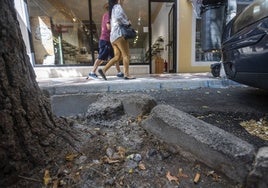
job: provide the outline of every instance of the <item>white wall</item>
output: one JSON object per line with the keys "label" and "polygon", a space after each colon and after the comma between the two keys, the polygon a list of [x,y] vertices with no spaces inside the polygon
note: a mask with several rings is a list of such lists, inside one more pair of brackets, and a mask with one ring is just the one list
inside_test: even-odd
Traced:
{"label": "white wall", "polygon": [[28,31],[30,31],[29,25],[29,21],[28,18],[29,18],[27,10],[27,6],[24,1],[25,0],[15,0],[14,3],[15,3],[15,7],[17,14],[17,18],[19,22],[20,27],[22,35],[26,48],[27,55],[28,55],[32,64],[34,60],[33,55],[31,52],[29,36]]}

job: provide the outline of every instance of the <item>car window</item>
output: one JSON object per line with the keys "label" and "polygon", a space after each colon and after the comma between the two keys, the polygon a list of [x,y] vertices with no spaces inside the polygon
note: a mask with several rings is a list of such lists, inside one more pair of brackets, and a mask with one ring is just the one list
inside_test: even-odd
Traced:
{"label": "car window", "polygon": [[252,4],[245,8],[245,10],[241,12],[242,13],[238,15],[233,25],[233,28],[232,33],[235,33],[239,31],[249,25],[263,18],[268,16],[268,0],[257,0],[252,3]]}

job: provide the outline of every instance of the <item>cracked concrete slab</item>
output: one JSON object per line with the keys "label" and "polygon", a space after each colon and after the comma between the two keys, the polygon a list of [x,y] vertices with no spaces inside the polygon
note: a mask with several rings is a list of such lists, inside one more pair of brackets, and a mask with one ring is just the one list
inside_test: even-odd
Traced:
{"label": "cracked concrete slab", "polygon": [[184,151],[189,153],[197,159],[213,169],[223,173],[228,177],[233,180],[240,183],[245,183],[247,176],[252,170],[256,151],[252,145],[229,133],[170,106],[166,105],[157,105],[153,98],[147,95],[135,94],[109,94],[109,97],[105,101],[102,94],[79,94],[77,95],[57,95],[51,97],[53,110],[58,115],[75,115],[76,112],[82,113],[86,112],[90,106],[95,103],[97,109],[107,111],[107,106],[111,110],[109,101],[116,99],[120,101],[120,104],[123,108],[125,113],[133,117],[141,115],[149,114],[148,118],[142,122],[142,126],[149,132],[150,132],[166,142],[178,146]]}
{"label": "cracked concrete slab", "polygon": [[197,157],[200,161],[214,169],[223,173],[228,177],[233,180],[240,183],[245,183],[247,176],[251,170],[255,155],[255,150],[253,146],[237,137],[223,130],[211,125],[192,116],[170,106],[166,105],[157,105],[151,112],[148,118],[142,122],[142,126],[148,131],[152,133],[168,143],[178,145],[179,147]]}
{"label": "cracked concrete slab", "polygon": [[260,148],[259,148],[254,162],[252,171],[250,172],[248,177],[247,180],[247,188],[267,188],[268,186],[268,146]]}

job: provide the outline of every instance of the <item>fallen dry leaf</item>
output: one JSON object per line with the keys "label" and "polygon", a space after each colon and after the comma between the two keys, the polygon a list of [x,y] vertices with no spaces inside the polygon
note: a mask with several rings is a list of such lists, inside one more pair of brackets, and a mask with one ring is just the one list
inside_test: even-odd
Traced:
{"label": "fallen dry leaf", "polygon": [[44,184],[47,186],[51,181],[51,179],[50,174],[48,170],[45,170],[44,177],[43,176],[44,182]]}
{"label": "fallen dry leaf", "polygon": [[188,175],[187,175],[183,173],[183,169],[181,168],[179,168],[178,177],[188,178]]}
{"label": "fallen dry leaf", "polygon": [[76,182],[82,181],[81,180],[80,172],[76,172],[74,176],[73,175],[73,180]]}
{"label": "fallen dry leaf", "polygon": [[207,176],[211,176],[216,172],[214,171],[209,171],[207,174]]}
{"label": "fallen dry leaf", "polygon": [[140,123],[142,121],[143,117],[144,116],[141,115],[137,116],[136,121],[138,123]]}
{"label": "fallen dry leaf", "polygon": [[66,185],[67,184],[64,180],[60,180],[59,185],[62,186]]}
{"label": "fallen dry leaf", "polygon": [[195,170],[200,171],[201,169],[201,168],[200,164],[196,164],[194,168]]}
{"label": "fallen dry leaf", "polygon": [[59,180],[57,179],[53,181],[53,188],[58,188],[59,182]]}
{"label": "fallen dry leaf", "polygon": [[220,176],[215,173],[217,172],[213,171],[209,171],[207,174],[207,176],[212,176],[214,181],[219,181],[220,180]]}
{"label": "fallen dry leaf", "polygon": [[148,115],[138,115],[136,119],[137,124],[138,123],[141,123],[143,119],[149,118],[148,117]]}
{"label": "fallen dry leaf", "polygon": [[127,125],[130,125],[133,121],[130,119],[127,120]]}
{"label": "fallen dry leaf", "polygon": [[250,134],[257,136],[262,139],[264,140],[268,140],[268,121],[265,119],[261,119],[258,121],[254,120],[244,121],[239,124],[246,129]]}
{"label": "fallen dry leaf", "polygon": [[126,151],[123,147],[119,146],[117,149],[118,152],[117,152],[120,157],[123,158],[125,157]]}
{"label": "fallen dry leaf", "polygon": [[144,164],[145,163],[140,162],[138,166],[140,170],[146,170],[146,168]]}
{"label": "fallen dry leaf", "polygon": [[73,161],[78,155],[79,154],[68,154],[67,156],[66,154],[65,160],[69,161]]}
{"label": "fallen dry leaf", "polygon": [[166,177],[169,181],[170,182],[175,181],[178,185],[179,183],[179,181],[178,177],[174,176],[171,175],[169,170],[166,175]]}
{"label": "fallen dry leaf", "polygon": [[122,176],[119,178],[119,185],[123,186],[124,184],[124,178],[126,177]]}
{"label": "fallen dry leaf", "polygon": [[109,157],[105,156],[101,159],[104,163],[112,164],[117,163],[119,163],[121,161],[119,160],[110,159]]}

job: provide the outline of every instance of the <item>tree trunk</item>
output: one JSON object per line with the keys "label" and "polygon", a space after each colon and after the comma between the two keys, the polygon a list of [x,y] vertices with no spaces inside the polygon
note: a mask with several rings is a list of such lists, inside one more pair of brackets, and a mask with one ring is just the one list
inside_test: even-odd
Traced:
{"label": "tree trunk", "polygon": [[48,100],[42,93],[36,81],[34,71],[30,63],[22,37],[17,19],[13,0],[0,0],[0,59],[0,162],[0,187],[6,183],[5,179],[15,175],[22,174],[25,168],[29,169],[38,165],[43,165],[47,163],[51,156],[49,156],[51,149],[56,147],[57,142],[60,138],[67,137],[68,133],[64,135],[63,131],[59,134],[59,130],[65,129],[63,125],[62,127],[57,126],[57,120],[53,115]]}

